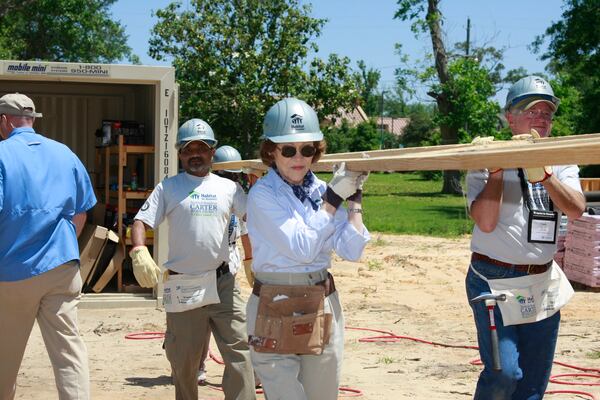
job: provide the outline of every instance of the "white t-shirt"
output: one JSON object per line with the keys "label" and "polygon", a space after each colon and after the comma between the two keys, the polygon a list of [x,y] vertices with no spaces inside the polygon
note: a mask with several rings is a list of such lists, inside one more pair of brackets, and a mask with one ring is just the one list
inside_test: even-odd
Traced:
{"label": "white t-shirt", "polygon": [[184,172],[163,181],[157,185],[138,213],[135,218],[154,228],[166,219],[169,224],[169,250],[168,259],[164,267],[180,273],[195,274],[216,269],[223,262],[229,262],[230,258],[229,234],[228,228],[232,212],[240,218],[246,213],[246,195],[240,186],[229,180],[211,173],[204,177],[197,177]]}
{"label": "white t-shirt", "polygon": [[[524,206],[524,202],[521,185],[517,169],[508,169],[503,171],[503,191],[498,223],[495,229],[489,233],[484,233],[475,224],[471,242],[471,250],[495,259],[512,264],[541,264],[551,261],[556,251],[556,244],[529,243],[527,239],[528,231],[528,212]],[[488,170],[468,171],[467,178],[467,194],[469,207],[485,187],[488,177]],[[553,173],[560,181],[578,192],[582,192],[578,175],[579,169],[575,164],[566,166],[553,166]],[[558,222],[562,213],[555,207],[555,211],[559,211]]]}

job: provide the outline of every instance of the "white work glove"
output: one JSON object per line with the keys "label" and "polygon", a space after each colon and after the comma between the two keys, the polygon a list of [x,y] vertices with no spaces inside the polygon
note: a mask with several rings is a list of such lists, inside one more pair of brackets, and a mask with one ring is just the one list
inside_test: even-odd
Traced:
{"label": "white work glove", "polygon": [[160,269],[155,263],[146,246],[136,246],[131,250],[129,254],[132,260],[134,275],[141,287],[148,288],[153,288],[158,282],[161,275]]}
{"label": "white work glove", "polygon": [[[525,177],[530,183],[535,183],[542,182],[549,178],[553,173],[552,166],[545,166],[543,167],[532,167],[524,169]],[[535,129],[531,129],[531,134],[524,134],[516,135],[511,138],[514,140],[528,140],[539,139],[540,137],[539,133]]]}
{"label": "white work glove", "polygon": [[334,172],[331,180],[328,184],[328,187],[341,198],[345,200],[356,192],[359,187],[359,184],[362,189],[362,184],[366,178],[359,180],[358,178],[364,173],[359,171],[351,171],[346,169],[345,162],[342,162],[336,169],[334,165]]}
{"label": "white work glove", "polygon": [[248,259],[243,260],[243,264],[246,278],[251,288],[254,286],[254,282],[255,278],[254,279],[254,274],[251,267],[252,263],[252,258]]}
{"label": "white work glove", "polygon": [[[485,145],[492,143],[494,141],[494,137],[492,136],[486,136],[482,137],[480,136],[476,136],[471,142],[472,145],[479,145],[485,147]],[[488,172],[490,175],[499,172],[503,170],[500,168],[488,168]]]}
{"label": "white work glove", "polygon": [[363,190],[363,186],[369,176],[369,171],[364,171],[360,173],[360,174],[357,178],[356,185],[356,189],[359,190]]}
{"label": "white work glove", "polygon": [[485,145],[490,143],[494,141],[494,137],[492,136],[487,136],[483,137],[479,136],[476,136],[471,142],[471,144],[476,145]]}

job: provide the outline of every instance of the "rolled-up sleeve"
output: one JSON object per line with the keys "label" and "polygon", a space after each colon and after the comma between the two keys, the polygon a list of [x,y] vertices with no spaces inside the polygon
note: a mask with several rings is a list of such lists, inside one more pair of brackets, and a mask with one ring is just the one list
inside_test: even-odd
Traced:
{"label": "rolled-up sleeve", "polygon": [[471,170],[473,171],[468,171],[466,179],[467,185],[467,195],[468,207],[470,208],[472,203],[483,190],[485,187],[489,175],[487,170]]}

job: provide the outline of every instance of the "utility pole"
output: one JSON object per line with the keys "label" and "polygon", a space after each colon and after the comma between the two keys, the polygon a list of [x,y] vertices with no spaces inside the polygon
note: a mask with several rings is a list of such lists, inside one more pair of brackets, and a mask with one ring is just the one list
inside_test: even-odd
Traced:
{"label": "utility pole", "polygon": [[383,122],[384,102],[384,95],[386,91],[382,90],[381,94],[380,107],[380,149],[383,149],[384,137],[384,126]]}
{"label": "utility pole", "polygon": [[[470,34],[471,24],[469,16],[467,19],[466,39],[466,47],[465,45],[466,56],[467,60],[469,58],[470,48]],[[468,134],[469,131],[468,122],[465,122],[465,130]]]}
{"label": "utility pole", "polygon": [[466,42],[466,55],[468,58],[470,51],[470,34],[471,24],[469,16],[467,19],[467,23]]}

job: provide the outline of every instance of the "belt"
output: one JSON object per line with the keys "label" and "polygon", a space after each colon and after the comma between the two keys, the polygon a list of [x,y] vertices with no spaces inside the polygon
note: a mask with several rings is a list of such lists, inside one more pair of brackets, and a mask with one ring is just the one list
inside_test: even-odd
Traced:
{"label": "belt", "polygon": [[535,264],[513,264],[500,261],[479,253],[473,252],[472,254],[471,261],[475,260],[482,261],[498,266],[506,268],[512,268],[516,271],[532,275],[546,272],[550,267],[552,265],[552,261],[548,262],[549,263],[539,265]]}
{"label": "belt", "polygon": [[[332,275],[329,272],[325,280],[316,283],[313,285],[319,285],[325,287],[325,296],[328,296],[336,291],[334,280]],[[260,296],[260,292],[263,285],[259,280],[255,280],[254,285],[251,293],[258,297]]]}
{"label": "belt", "polygon": [[[230,272],[228,263],[224,262],[216,269],[216,273],[217,279],[226,274]],[[169,275],[176,275],[181,274],[181,273],[174,271],[169,269],[168,272]]]}

